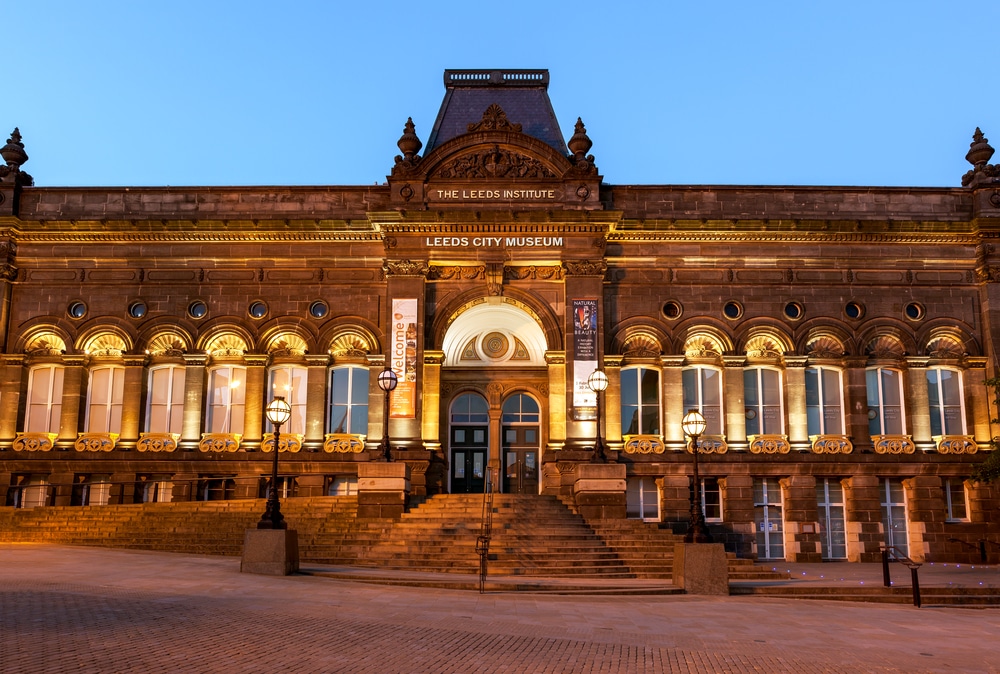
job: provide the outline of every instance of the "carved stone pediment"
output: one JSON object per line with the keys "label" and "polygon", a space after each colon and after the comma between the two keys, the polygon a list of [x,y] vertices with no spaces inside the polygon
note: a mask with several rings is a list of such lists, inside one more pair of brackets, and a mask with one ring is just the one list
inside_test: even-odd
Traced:
{"label": "carved stone pediment", "polygon": [[482,118],[479,122],[467,124],[467,132],[488,131],[513,131],[518,133],[522,131],[522,125],[518,123],[511,123],[507,118],[506,114],[499,105],[494,103],[489,106],[484,113]]}
{"label": "carved stone pediment", "polygon": [[539,160],[518,152],[495,146],[464,154],[438,167],[431,177],[441,179],[496,179],[557,178],[556,174]]}

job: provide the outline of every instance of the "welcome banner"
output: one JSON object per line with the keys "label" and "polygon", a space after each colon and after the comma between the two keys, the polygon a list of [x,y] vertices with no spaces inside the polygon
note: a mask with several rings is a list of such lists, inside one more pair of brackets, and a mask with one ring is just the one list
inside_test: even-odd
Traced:
{"label": "welcome banner", "polygon": [[390,366],[397,376],[398,383],[390,398],[390,418],[415,418],[415,409],[417,376],[417,299],[413,299],[396,299],[392,300]]}

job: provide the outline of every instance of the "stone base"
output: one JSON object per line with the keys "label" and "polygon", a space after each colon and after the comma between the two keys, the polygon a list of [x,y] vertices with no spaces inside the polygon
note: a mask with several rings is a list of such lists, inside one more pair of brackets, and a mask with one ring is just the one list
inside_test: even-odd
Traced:
{"label": "stone base", "polygon": [[679,543],[674,546],[673,570],[672,577],[674,585],[685,590],[688,594],[711,595],[729,595],[728,566],[724,545],[717,543]]}
{"label": "stone base", "polygon": [[297,531],[286,529],[246,529],[240,570],[244,573],[284,576],[299,571],[299,557]]}

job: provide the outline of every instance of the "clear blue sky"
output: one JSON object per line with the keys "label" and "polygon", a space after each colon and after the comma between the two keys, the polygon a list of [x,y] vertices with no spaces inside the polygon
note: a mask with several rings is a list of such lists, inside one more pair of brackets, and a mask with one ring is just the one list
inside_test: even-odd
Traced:
{"label": "clear blue sky", "polygon": [[8,2],[2,13],[4,60],[0,133],[20,126],[36,185],[151,185],[370,184],[384,181],[398,151],[395,144],[409,115],[423,141],[427,139],[443,95],[442,75],[445,68],[548,68],[551,74],[550,95],[565,136],[581,116],[594,143],[592,152],[607,182],[618,184],[782,184],[956,186],[969,165],[963,160],[976,125],[1000,148],[1000,91],[996,78],[1000,2],[936,2],[588,2],[285,2],[198,0],[103,2],[24,0]]}

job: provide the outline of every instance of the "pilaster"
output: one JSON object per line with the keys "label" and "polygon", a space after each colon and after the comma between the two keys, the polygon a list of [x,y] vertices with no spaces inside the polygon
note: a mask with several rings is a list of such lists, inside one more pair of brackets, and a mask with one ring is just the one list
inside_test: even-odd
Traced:
{"label": "pilaster", "polygon": [[724,432],[730,449],[741,450],[747,450],[746,421],[746,413],[744,395],[744,370],[746,363],[746,356],[723,356],[724,369],[723,373],[724,381],[725,428]]}
{"label": "pilaster", "polygon": [[259,449],[263,435],[263,409],[272,399],[266,390],[266,366],[270,357],[266,355],[253,354],[243,356],[246,367],[246,386],[244,404],[244,413],[243,436],[241,442],[241,449],[252,451]]}
{"label": "pilaster", "polygon": [[[203,419],[203,405],[208,354],[199,354],[184,354],[185,368],[185,389],[182,430],[181,448],[188,450],[196,449],[201,439]],[[192,500],[188,498],[177,498],[179,491],[175,484],[174,494],[176,500]]]}
{"label": "pilaster", "polygon": [[908,402],[909,428],[912,439],[918,449],[928,451],[936,449],[931,437],[929,399],[927,377],[928,358],[924,357],[906,357],[907,369],[905,375],[908,380]]}
{"label": "pilaster", "polygon": [[326,408],[327,398],[327,383],[329,379],[328,370],[331,358],[328,354],[305,355],[307,374],[306,426],[303,450],[311,452],[319,451],[322,447],[325,439],[327,412]]}
{"label": "pilaster", "polygon": [[880,549],[884,542],[880,494],[879,489],[879,477],[871,475],[851,477],[843,481],[844,488],[847,549],[848,561],[857,562],[879,562],[881,557]]}
{"label": "pilaster", "polygon": [[0,449],[10,449],[18,429],[18,422],[23,409],[22,397],[26,384],[26,377],[25,358],[23,354],[3,355],[2,379],[0,379],[0,399],[3,403],[0,407]]}
{"label": "pilaster", "polygon": [[805,372],[808,357],[802,356],[785,356],[786,409],[788,424],[788,439],[792,450],[809,451],[810,445],[808,434],[808,426]]}
{"label": "pilaster", "polygon": [[124,360],[124,375],[121,426],[119,439],[116,444],[116,448],[125,450],[134,449],[139,437],[144,398],[144,381],[146,374],[145,366],[148,359],[146,355],[125,355]]}
{"label": "pilaster", "polygon": [[809,475],[795,475],[780,480],[783,494],[784,538],[785,559],[790,562],[817,563],[822,561],[821,542],[816,495],[816,478]]}
{"label": "pilaster", "polygon": [[80,412],[85,399],[84,380],[86,356],[82,355],[63,355],[64,373],[59,437],[56,442],[57,446],[62,449],[68,449],[74,447],[80,427]]}

